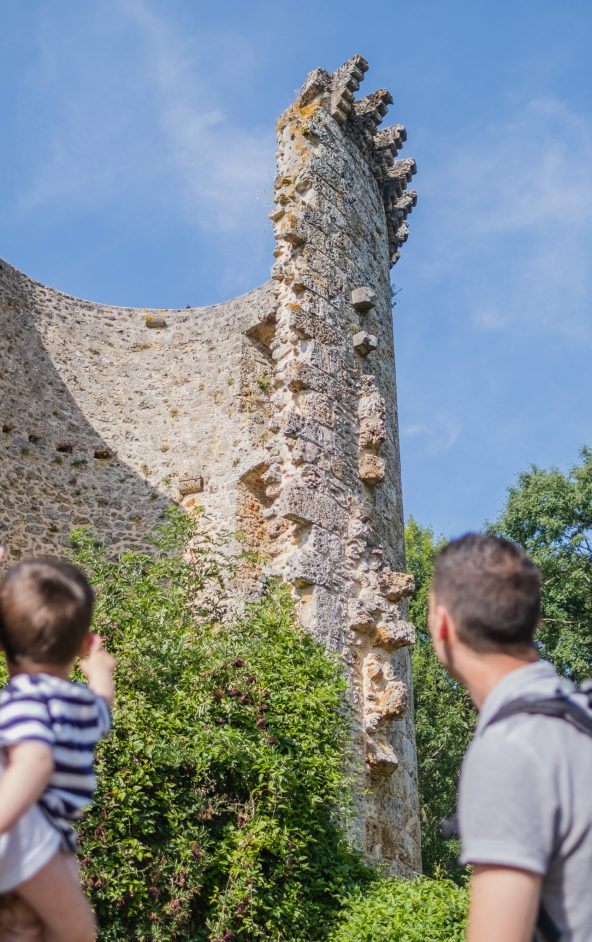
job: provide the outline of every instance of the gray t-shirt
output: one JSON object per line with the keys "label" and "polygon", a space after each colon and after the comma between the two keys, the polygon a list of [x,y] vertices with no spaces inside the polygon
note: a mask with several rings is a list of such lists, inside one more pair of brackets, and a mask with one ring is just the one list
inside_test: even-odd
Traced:
{"label": "gray t-shirt", "polygon": [[463,863],[500,865],[519,868],[543,875],[542,898],[547,911],[562,932],[562,942],[588,942],[592,939],[592,739],[562,719],[535,715],[519,714],[488,725],[502,705],[523,696],[553,696],[562,682],[551,664],[539,661],[506,674],[487,697],[482,707],[474,739],[464,759],[460,781],[458,811]]}

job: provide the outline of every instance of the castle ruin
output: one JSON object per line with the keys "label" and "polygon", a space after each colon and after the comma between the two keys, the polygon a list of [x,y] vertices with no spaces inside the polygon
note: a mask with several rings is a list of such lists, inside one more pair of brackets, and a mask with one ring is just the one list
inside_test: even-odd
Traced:
{"label": "castle ruin", "polygon": [[88,524],[116,551],[141,544],[172,500],[186,509],[203,506],[208,527],[237,531],[260,560],[258,576],[278,576],[291,584],[301,625],[344,659],[354,708],[354,741],[364,769],[359,801],[359,840],[369,856],[406,875],[420,870],[419,824],[409,651],[414,631],[406,619],[405,599],[413,585],[405,573],[390,274],[407,234],[406,219],[417,197],[405,189],[416,169],[413,159],[396,159],[407,134],[401,125],[378,130],[392,97],[385,89],[355,100],[368,63],[356,55],[332,74],[318,68],[308,76],[298,98],[278,120],[277,172],[272,220],[276,241],[271,281],[243,296],[211,307],[148,311],[95,304],[49,289],[0,261],[0,318],[3,335],[0,412],[0,541],[7,546],[9,562],[30,554],[65,552],[71,528]]}

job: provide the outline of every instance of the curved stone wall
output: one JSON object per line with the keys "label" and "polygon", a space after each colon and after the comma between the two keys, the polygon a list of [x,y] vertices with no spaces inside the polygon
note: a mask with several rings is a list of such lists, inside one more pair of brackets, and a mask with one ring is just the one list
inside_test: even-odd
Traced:
{"label": "curved stone wall", "polygon": [[278,168],[272,217],[277,243],[271,281],[243,297],[208,308],[173,311],[132,310],[90,304],[45,288],[3,263],[0,269],[0,317],[3,329],[0,470],[3,499],[0,509],[0,534],[13,557],[61,548],[72,526],[89,523],[117,549],[140,543],[172,499],[188,509],[203,504],[208,527],[240,531],[261,560],[242,582],[253,589],[253,576],[277,575],[291,583],[302,625],[344,659],[354,708],[354,735],[360,762],[358,838],[370,856],[405,874],[420,869],[416,768],[408,649],[414,634],[406,619],[405,599],[413,585],[405,573],[391,305],[390,270],[407,235],[406,218],[416,200],[405,188],[416,168],[413,160],[396,159],[406,136],[402,126],[377,130],[392,98],[385,89],[356,101],[354,97],[368,65],[357,55],[332,74],[320,69],[310,74],[298,98],[278,121]]}
{"label": "curved stone wall", "polygon": [[243,334],[253,320],[273,312],[273,286],[269,283],[243,297],[207,308],[176,311],[153,311],[108,307],[73,298],[38,284],[5,263],[0,263],[0,327],[3,336],[0,459],[2,498],[0,506],[0,538],[6,543],[9,560],[38,552],[60,552],[72,527],[87,524],[99,532],[116,549],[139,544],[172,500],[187,506],[205,501],[210,519],[221,527],[232,523],[235,516],[240,462],[252,454],[250,440],[246,438],[241,404],[246,394],[240,379],[247,341]]}

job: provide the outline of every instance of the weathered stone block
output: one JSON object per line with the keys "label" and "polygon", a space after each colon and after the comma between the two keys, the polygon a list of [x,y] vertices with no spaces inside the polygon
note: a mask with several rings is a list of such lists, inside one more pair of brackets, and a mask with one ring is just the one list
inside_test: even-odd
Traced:
{"label": "weathered stone block", "polygon": [[413,644],[415,640],[415,630],[412,624],[402,619],[390,619],[377,623],[374,634],[374,640],[376,644],[388,650],[393,651],[406,646]]}
{"label": "weathered stone block", "polygon": [[397,768],[399,763],[393,748],[386,739],[377,736],[369,740],[367,745],[366,760],[373,776],[378,778],[391,776]]}
{"label": "weathered stone block", "polygon": [[178,484],[179,496],[185,496],[202,492],[204,488],[204,482],[203,477],[191,471],[187,470],[180,473]]}
{"label": "weathered stone block", "polygon": [[291,485],[284,492],[278,502],[278,514],[305,526],[315,524],[333,532],[344,531],[347,523],[347,515],[344,509],[340,506],[328,495],[295,485]]}
{"label": "weathered stone block", "polygon": [[335,448],[335,436],[333,432],[322,424],[313,416],[302,415],[297,413],[290,413],[286,416],[285,433],[288,438],[302,438],[312,442],[326,451]]}
{"label": "weathered stone block", "polygon": [[145,323],[146,327],[154,329],[162,329],[167,327],[167,323],[164,317],[156,315],[150,314],[145,317]]}
{"label": "weathered stone block", "polygon": [[366,313],[374,307],[376,302],[376,291],[371,287],[366,286],[355,288],[352,292],[351,299],[353,307],[360,313]]}
{"label": "weathered stone block", "polygon": [[403,716],[406,712],[408,708],[409,697],[407,687],[402,681],[396,680],[391,680],[386,683],[384,688],[378,696],[377,705],[379,711],[383,719],[397,719]]}
{"label": "weathered stone block", "polygon": [[396,602],[411,595],[415,588],[414,578],[411,574],[402,572],[396,572],[390,569],[386,568],[378,573],[379,586],[386,599],[392,602]]}
{"label": "weathered stone block", "polygon": [[355,350],[362,356],[366,356],[373,351],[377,349],[378,345],[378,341],[377,337],[364,331],[361,331],[353,335],[353,345]]}
{"label": "weathered stone block", "polygon": [[382,457],[371,452],[366,452],[361,454],[359,461],[359,476],[367,485],[376,485],[383,481],[385,476],[385,461]]}

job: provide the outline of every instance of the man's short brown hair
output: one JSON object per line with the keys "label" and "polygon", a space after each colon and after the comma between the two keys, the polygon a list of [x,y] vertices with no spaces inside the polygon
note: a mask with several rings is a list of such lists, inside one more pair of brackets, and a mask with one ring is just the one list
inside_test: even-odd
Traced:
{"label": "man's short brown hair", "polygon": [[437,556],[432,584],[432,590],[435,601],[446,606],[455,622],[461,640],[470,647],[479,651],[513,649],[532,645],[541,610],[540,576],[536,567],[520,547],[502,538],[480,534],[468,534],[448,543]]}
{"label": "man's short brown hair", "polygon": [[92,588],[80,570],[58,559],[45,556],[21,562],[9,570],[0,586],[0,642],[9,661],[16,664],[24,657],[35,662],[62,665],[69,664],[78,653],[91,624],[94,595]]}

